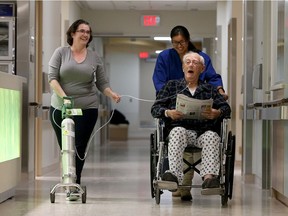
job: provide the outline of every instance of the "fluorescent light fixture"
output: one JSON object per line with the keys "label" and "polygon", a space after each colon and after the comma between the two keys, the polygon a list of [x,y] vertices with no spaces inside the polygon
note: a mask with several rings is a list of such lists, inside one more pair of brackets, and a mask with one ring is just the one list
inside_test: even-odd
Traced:
{"label": "fluorescent light fixture", "polygon": [[154,40],[163,41],[171,41],[171,38],[169,37],[154,37]]}
{"label": "fluorescent light fixture", "polygon": [[156,50],[155,53],[158,54],[162,52],[164,50]]}

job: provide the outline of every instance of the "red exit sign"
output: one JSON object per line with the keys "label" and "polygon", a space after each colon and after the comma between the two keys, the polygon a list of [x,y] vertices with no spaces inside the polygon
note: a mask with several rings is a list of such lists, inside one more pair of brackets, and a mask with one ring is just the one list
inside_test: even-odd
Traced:
{"label": "red exit sign", "polygon": [[149,53],[147,52],[140,52],[139,54],[139,58],[142,59],[147,59],[149,57]]}
{"label": "red exit sign", "polygon": [[160,16],[156,15],[143,15],[142,18],[142,25],[145,26],[159,26],[160,24]]}

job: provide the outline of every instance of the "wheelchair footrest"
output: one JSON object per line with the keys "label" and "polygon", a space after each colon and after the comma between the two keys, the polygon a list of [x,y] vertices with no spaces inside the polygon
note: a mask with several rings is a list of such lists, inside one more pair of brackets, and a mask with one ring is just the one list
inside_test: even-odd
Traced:
{"label": "wheelchair footrest", "polygon": [[168,181],[157,181],[156,183],[159,189],[172,190],[177,190],[178,186],[176,182]]}
{"label": "wheelchair footrest", "polygon": [[179,184],[178,189],[189,189],[189,190],[193,187],[190,185],[180,185]]}
{"label": "wheelchair footrest", "polygon": [[220,187],[218,188],[210,188],[202,189],[201,192],[202,195],[220,195],[224,194],[224,189]]}

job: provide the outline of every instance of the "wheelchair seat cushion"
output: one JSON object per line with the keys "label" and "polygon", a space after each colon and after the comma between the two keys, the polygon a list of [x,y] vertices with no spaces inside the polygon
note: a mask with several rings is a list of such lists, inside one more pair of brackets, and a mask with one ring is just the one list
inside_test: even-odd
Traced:
{"label": "wheelchair seat cushion", "polygon": [[188,146],[185,148],[185,152],[196,153],[203,151],[201,150],[203,149],[193,146]]}

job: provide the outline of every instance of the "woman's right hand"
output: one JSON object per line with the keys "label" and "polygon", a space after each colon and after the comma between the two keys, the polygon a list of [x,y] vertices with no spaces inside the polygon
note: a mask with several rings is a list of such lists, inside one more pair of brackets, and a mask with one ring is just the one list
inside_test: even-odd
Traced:
{"label": "woman's right hand", "polygon": [[67,99],[64,99],[63,102],[63,104],[71,104],[71,100]]}
{"label": "woman's right hand", "polygon": [[50,84],[51,87],[56,93],[60,98],[62,98],[66,96],[66,94],[57,80],[51,80],[49,84]]}

